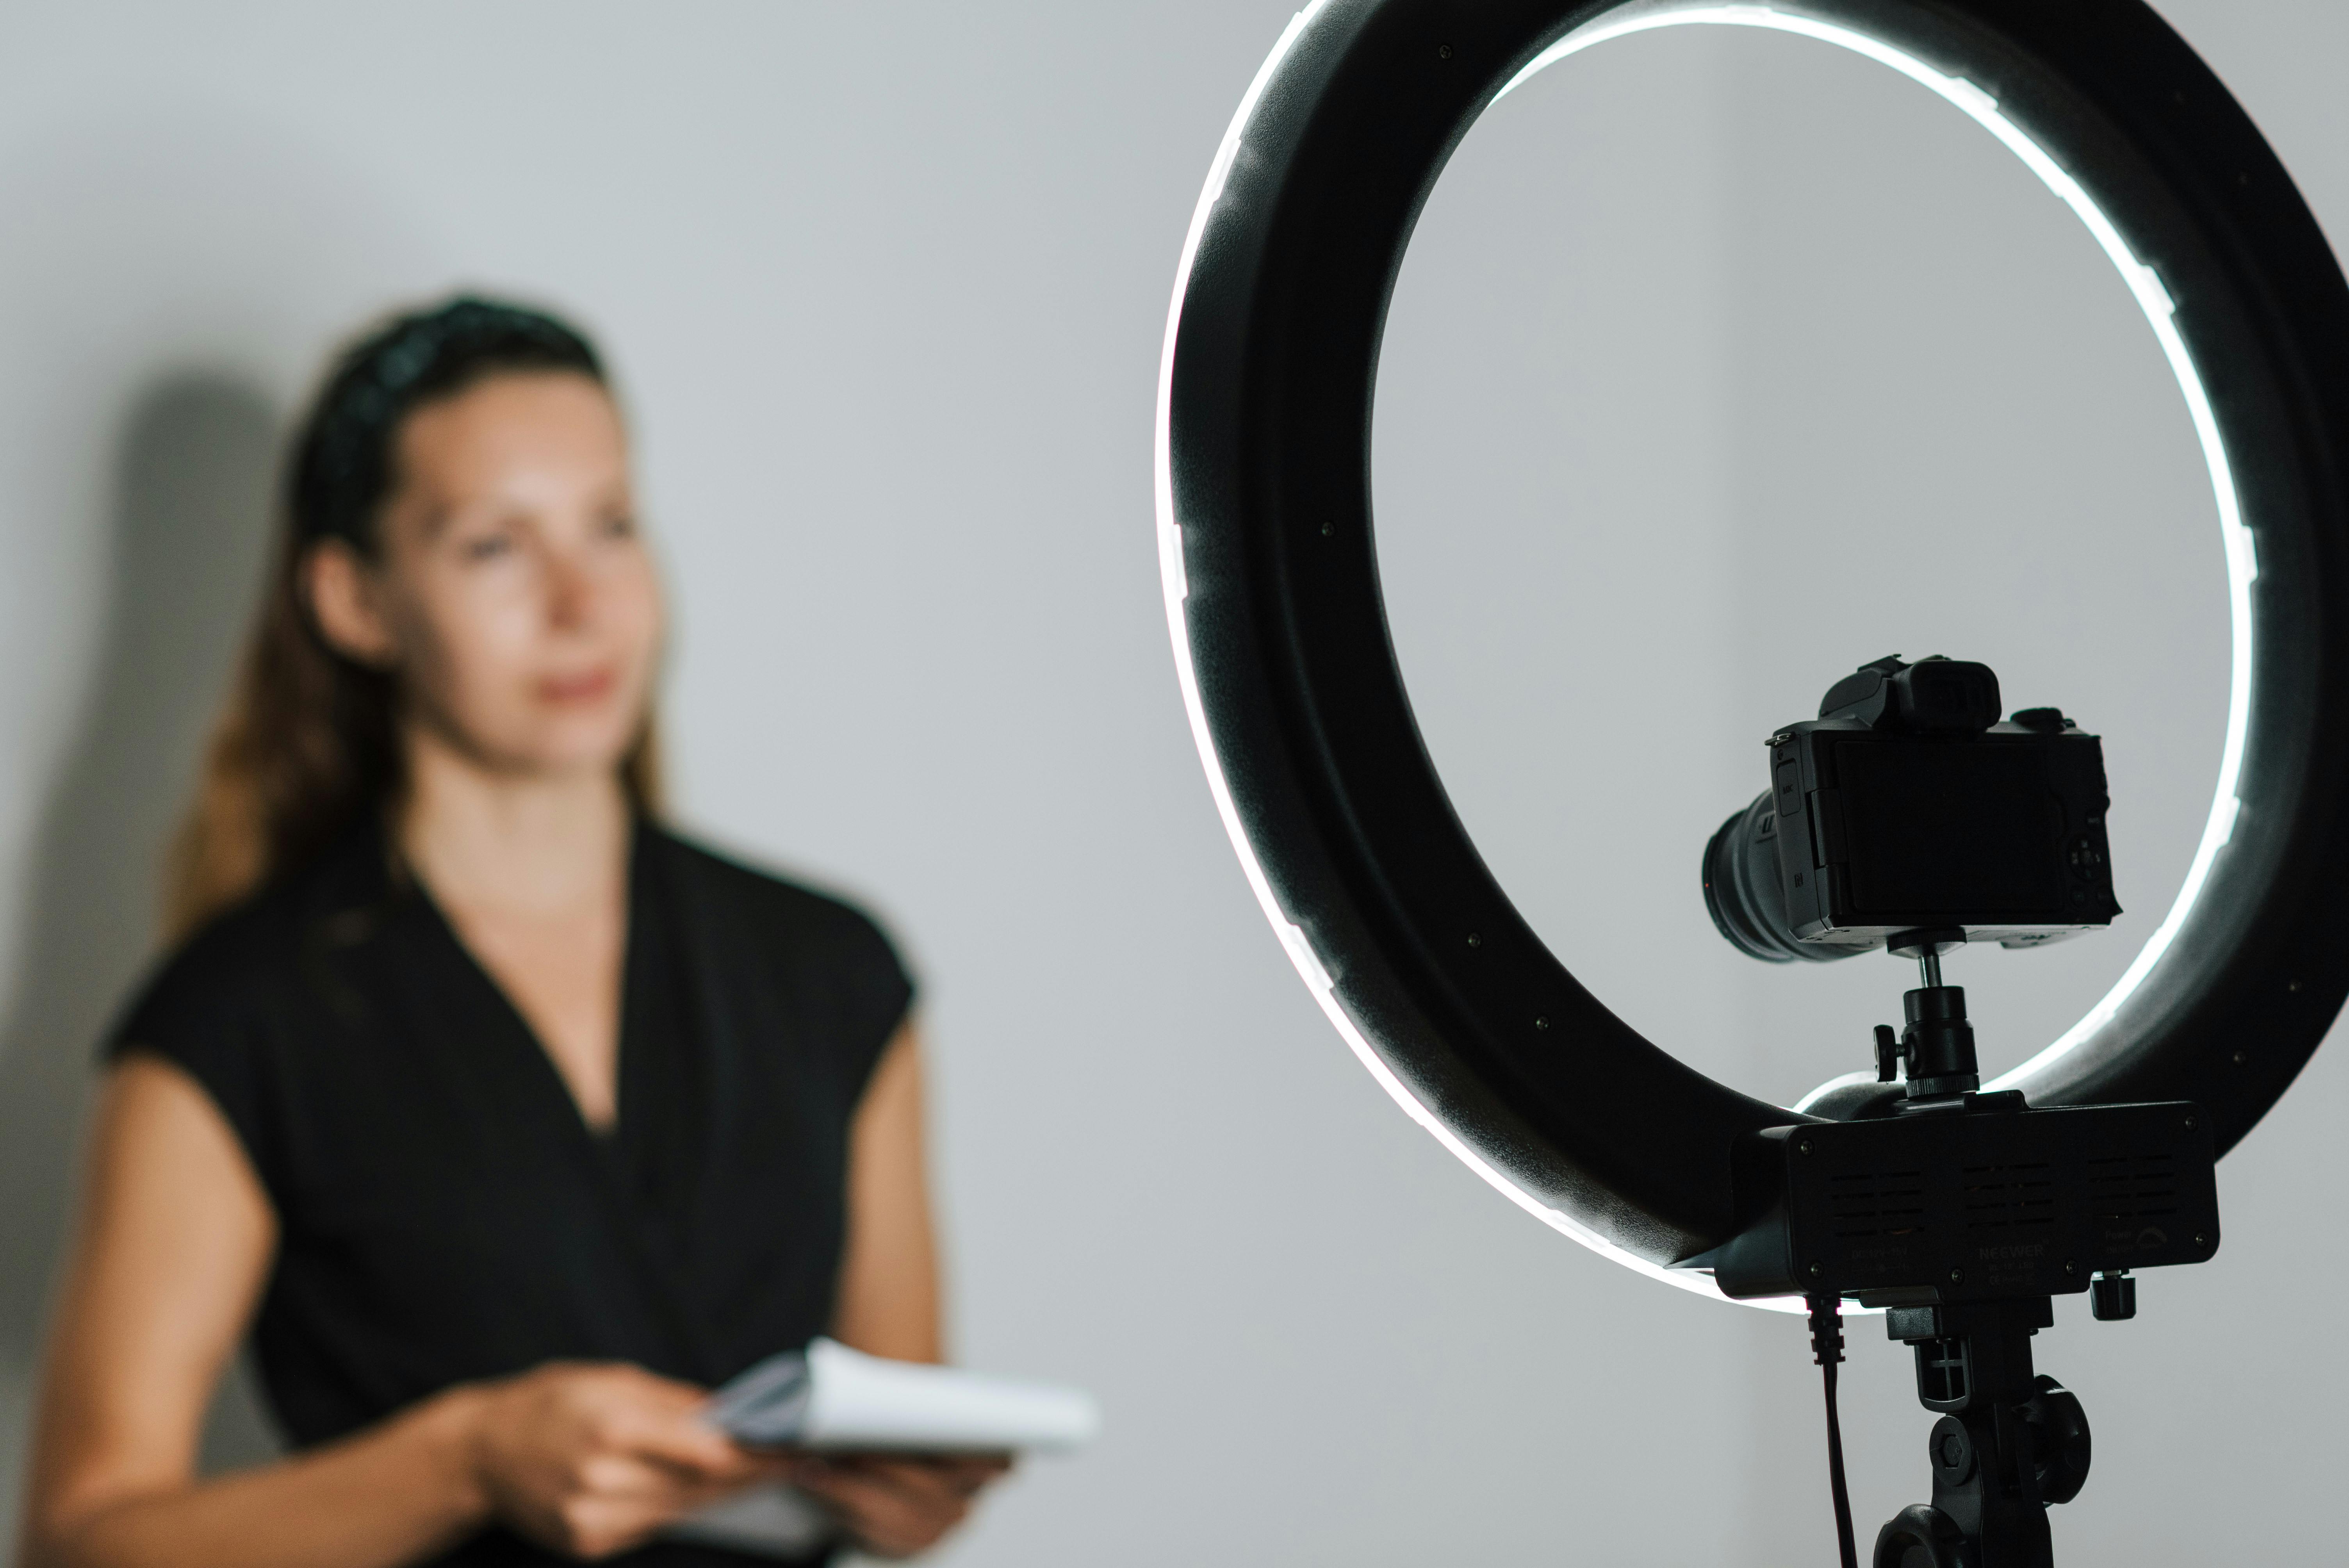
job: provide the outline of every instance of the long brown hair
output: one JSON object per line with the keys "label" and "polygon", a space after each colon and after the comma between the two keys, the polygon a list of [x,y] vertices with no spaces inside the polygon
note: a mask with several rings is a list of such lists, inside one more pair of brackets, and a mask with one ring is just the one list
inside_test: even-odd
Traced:
{"label": "long brown hair", "polygon": [[[282,520],[262,603],[239,671],[206,754],[196,795],[171,851],[163,886],[165,934],[174,943],[259,887],[306,861],[367,812],[385,810],[402,786],[397,679],[336,653],[319,632],[302,589],[304,562],[320,542],[339,539],[370,561],[378,556],[377,516],[395,484],[398,430],[409,413],[500,373],[569,370],[608,384],[599,357],[581,333],[552,316],[508,304],[461,296],[430,309],[396,316],[338,355],[297,430],[285,471]],[[657,740],[650,715],[622,764],[623,783],[639,810],[657,810],[661,793]]]}

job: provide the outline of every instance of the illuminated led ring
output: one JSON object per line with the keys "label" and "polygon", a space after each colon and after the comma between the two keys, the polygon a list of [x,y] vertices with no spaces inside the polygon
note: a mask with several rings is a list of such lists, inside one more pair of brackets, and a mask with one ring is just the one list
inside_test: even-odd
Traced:
{"label": "illuminated led ring", "polygon": [[1671,25],[1733,24],[1794,33],[1862,53],[1932,89],[1997,137],[2074,210],[2115,263],[2163,346],[2201,440],[2225,536],[2233,632],[2230,715],[2214,810],[2178,902],[2110,995],[2062,1038],[2003,1080],[2040,1105],[2178,1098],[2201,1101],[2228,1149],[2278,1099],[2329,1026],[2349,985],[2349,291],[2305,203],[2240,108],[2189,48],[2137,0],[1837,0],[1776,6],[1536,0],[1319,0],[1293,21],[1251,85],[1217,153],[1185,241],[1161,371],[1155,504],[1167,612],[1185,702],[1217,807],[1264,912],[1334,1026],[1402,1108],[1494,1186],[1558,1230],[1634,1267],[1708,1292],[1705,1277],[1663,1267],[1721,1242],[1732,1222],[1728,1152],[1736,1135],[1790,1117],[1689,1069],[1607,1010],[1547,951],[1489,874],[1450,806],[1417,732],[1385,625],[1371,532],[1371,397],[1383,317],[1411,229],[1445,160],[1484,108],[1535,69],[1609,36]]}

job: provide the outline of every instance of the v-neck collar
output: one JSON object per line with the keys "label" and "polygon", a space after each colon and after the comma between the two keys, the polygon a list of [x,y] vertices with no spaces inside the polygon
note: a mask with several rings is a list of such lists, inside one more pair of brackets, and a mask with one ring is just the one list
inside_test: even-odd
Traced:
{"label": "v-neck collar", "polygon": [[641,973],[651,939],[644,915],[647,826],[641,817],[632,819],[625,872],[621,970],[613,1062],[613,1119],[602,1129],[590,1122],[547,1046],[512,996],[466,942],[419,870],[407,861],[387,832],[383,841],[387,871],[403,881],[435,937],[479,990],[487,993],[492,1011],[507,1027],[500,1032],[520,1041],[538,1070],[525,1074],[559,1099],[585,1146],[602,1157],[621,1154],[633,1131],[630,1084],[632,1060],[641,1047],[639,1009],[646,977]]}
{"label": "v-neck collar", "polygon": [[553,1058],[520,1008],[470,948],[415,870],[388,853],[385,865],[400,871],[429,941],[504,1026],[485,1032],[503,1044],[483,1043],[507,1058],[502,1066],[518,1074],[539,1113],[568,1129],[564,1138],[631,1264],[649,1303],[686,1361],[702,1377],[714,1377],[706,1336],[678,1277],[681,1261],[665,1210],[678,1208],[688,1194],[672,1194],[670,1202],[657,1202],[646,1180],[679,1181],[688,1173],[652,1170],[667,1161],[658,1149],[647,1070],[657,1065],[646,1059],[650,1006],[681,998],[654,995],[675,986],[652,983],[663,937],[654,904],[656,874],[648,851],[654,830],[639,816],[631,827],[617,1047],[615,1062],[615,1121],[603,1132],[589,1124]]}

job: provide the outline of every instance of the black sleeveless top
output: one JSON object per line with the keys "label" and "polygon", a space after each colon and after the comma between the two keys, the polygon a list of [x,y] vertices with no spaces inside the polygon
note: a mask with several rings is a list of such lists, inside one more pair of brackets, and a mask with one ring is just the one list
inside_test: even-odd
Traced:
{"label": "black sleeveless top", "polygon": [[[595,1134],[531,1029],[371,825],[197,934],[152,979],[109,1041],[109,1052],[150,1049],[189,1071],[220,1106],[265,1187],[280,1223],[280,1243],[253,1336],[260,1373],[277,1418],[296,1447],[347,1435],[457,1382],[510,1375],[552,1359],[615,1359],[713,1387],[766,1356],[802,1346],[830,1325],[843,1247],[847,1128],[878,1056],[908,1011],[913,987],[885,937],[850,906],[734,864],[647,824],[632,842],[616,1130]],[[469,1567],[561,1561],[494,1530],[442,1561]],[[676,1542],[613,1560],[650,1568],[771,1561]]]}

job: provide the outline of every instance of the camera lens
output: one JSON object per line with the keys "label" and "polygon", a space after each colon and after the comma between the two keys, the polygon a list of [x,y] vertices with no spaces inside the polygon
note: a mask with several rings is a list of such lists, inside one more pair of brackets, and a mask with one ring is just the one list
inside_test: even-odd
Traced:
{"label": "camera lens", "polygon": [[1706,845],[1702,871],[1706,908],[1721,935],[1747,955],[1768,962],[1826,962],[1850,955],[1863,949],[1801,942],[1795,937],[1786,916],[1779,870],[1773,796],[1765,790],[1747,808],[1729,818]]}

